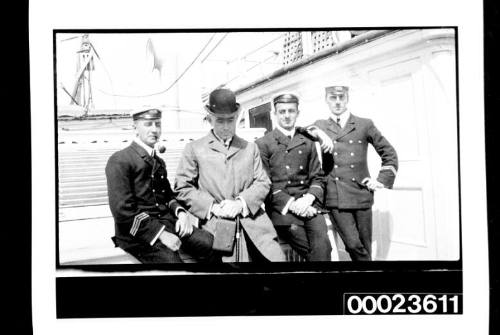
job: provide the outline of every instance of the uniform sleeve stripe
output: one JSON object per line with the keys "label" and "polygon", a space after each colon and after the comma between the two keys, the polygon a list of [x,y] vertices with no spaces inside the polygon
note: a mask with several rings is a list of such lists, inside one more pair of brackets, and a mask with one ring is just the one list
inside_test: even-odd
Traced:
{"label": "uniform sleeve stripe", "polygon": [[280,190],[276,190],[278,191],[273,192],[273,196],[274,195],[278,193],[282,191]]}
{"label": "uniform sleeve stripe", "polygon": [[397,173],[396,169],[392,166],[388,165],[390,166],[383,166],[382,165],[381,170],[388,170],[392,171],[395,176]]}
{"label": "uniform sleeve stripe", "polygon": [[136,229],[135,227],[134,235],[135,235],[139,228],[141,223],[144,219],[148,218],[150,216],[146,213],[141,213],[145,215],[140,216],[137,220]]}
{"label": "uniform sleeve stripe", "polygon": [[135,216],[134,219],[132,226],[130,230],[130,234],[134,237],[140,227],[140,223],[145,219],[149,217],[149,215],[148,214],[143,212]]}
{"label": "uniform sleeve stripe", "polygon": [[311,185],[311,187],[316,187],[322,189],[324,188],[318,185]]}

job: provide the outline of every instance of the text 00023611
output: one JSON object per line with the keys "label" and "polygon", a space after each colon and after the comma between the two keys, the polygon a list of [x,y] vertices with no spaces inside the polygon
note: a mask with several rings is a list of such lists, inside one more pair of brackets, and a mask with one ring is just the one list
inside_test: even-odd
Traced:
{"label": "text 00023611", "polygon": [[343,301],[344,305],[344,314],[352,315],[387,314],[462,314],[462,295],[454,293],[439,293],[435,294],[427,293],[345,293]]}

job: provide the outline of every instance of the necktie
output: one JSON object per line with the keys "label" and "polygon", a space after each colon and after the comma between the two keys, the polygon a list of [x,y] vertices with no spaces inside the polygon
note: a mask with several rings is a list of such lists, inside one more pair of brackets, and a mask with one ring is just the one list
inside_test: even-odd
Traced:
{"label": "necktie", "polygon": [[338,116],[336,121],[339,127],[342,128],[342,127],[340,123],[340,116],[339,118]]}

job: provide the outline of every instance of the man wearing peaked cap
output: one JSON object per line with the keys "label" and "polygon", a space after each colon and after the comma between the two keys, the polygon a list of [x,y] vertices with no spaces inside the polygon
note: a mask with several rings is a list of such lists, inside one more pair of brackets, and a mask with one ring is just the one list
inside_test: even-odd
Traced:
{"label": "man wearing peaked cap", "polygon": [[[323,157],[323,167],[327,176],[327,183],[325,201],[325,205],[330,211],[330,216],[335,227],[341,237],[352,260],[371,260],[372,224],[372,207],[374,199],[374,191],[383,188],[392,188],[394,183],[398,167],[398,157],[394,148],[375,126],[372,120],[353,115],[347,108],[349,97],[349,88],[345,86],[331,86],[325,88],[325,100],[331,112],[330,118],[316,121],[313,126],[307,128],[309,132],[320,140],[324,152]],[[376,179],[371,177],[368,169],[367,158],[368,144],[372,145],[380,157],[382,163]]]}
{"label": "man wearing peaked cap", "polygon": [[115,245],[125,250],[143,263],[175,263],[182,262],[178,251],[181,246],[184,250],[200,260],[208,262],[218,262],[221,258],[212,250],[213,236],[209,233],[192,226],[185,210],[176,200],[167,177],[165,162],[158,155],[155,148],[161,134],[161,110],[149,107],[144,107],[131,111],[136,137],[129,146],[113,154],[109,159],[105,168],[108,190],[109,204],[115,223],[115,235],[113,239]]}
{"label": "man wearing peaked cap", "polygon": [[273,99],[276,128],[256,141],[259,148],[264,168],[272,181],[271,190],[266,201],[266,209],[280,237],[308,261],[330,261],[332,248],[328,236],[325,218],[317,210],[322,206],[326,179],[322,169],[314,142],[296,131],[295,123],[299,114],[299,98],[292,94],[280,94]]}
{"label": "man wearing peaked cap", "polygon": [[261,207],[269,191],[270,181],[262,167],[262,164],[257,146],[235,135],[237,119],[240,109],[234,93],[227,89],[217,89],[210,93],[208,105],[205,106],[208,120],[212,127],[207,135],[186,145],[177,170],[174,188],[180,202],[184,206],[194,215],[199,218],[200,225],[204,230],[214,233],[220,220],[216,218],[223,218],[241,223],[240,230],[236,233],[237,241],[231,251],[227,252],[223,258],[223,262],[254,262],[285,261],[285,256],[277,240],[276,232],[269,218]]}

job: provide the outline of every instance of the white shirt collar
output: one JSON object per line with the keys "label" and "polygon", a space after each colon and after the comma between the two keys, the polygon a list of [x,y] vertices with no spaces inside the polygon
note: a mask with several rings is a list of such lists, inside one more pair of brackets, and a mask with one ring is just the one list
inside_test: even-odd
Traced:
{"label": "white shirt collar", "polygon": [[134,140],[136,143],[146,150],[147,153],[151,156],[152,156],[154,148],[152,148],[146,144],[137,137],[135,137]]}
{"label": "white shirt collar", "polygon": [[291,136],[292,139],[295,133],[295,128],[294,126],[291,130],[287,130],[283,128],[278,125],[276,125],[276,128],[280,131],[286,136]]}
{"label": "white shirt collar", "polygon": [[346,124],[350,116],[350,113],[347,109],[346,111],[339,115],[331,114],[330,118],[336,123],[337,123],[337,118],[340,117],[340,124],[342,128],[345,127]]}

